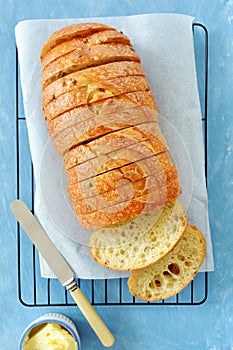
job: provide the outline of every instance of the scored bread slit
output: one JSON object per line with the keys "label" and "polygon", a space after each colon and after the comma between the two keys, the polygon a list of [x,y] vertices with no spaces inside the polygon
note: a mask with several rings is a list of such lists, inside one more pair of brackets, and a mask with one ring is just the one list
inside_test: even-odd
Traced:
{"label": "scored bread slit", "polygon": [[[74,184],[69,184],[67,188],[68,194],[72,203],[84,199],[95,197],[97,194],[103,198],[109,198],[109,196],[115,192],[124,190],[126,184],[130,183],[130,184],[134,189],[139,190],[143,189],[145,186],[149,187],[149,186],[153,187],[155,182],[156,183],[164,184],[162,183],[173,181],[178,178],[177,174],[177,170],[174,166],[165,164],[160,168],[153,170],[144,168],[143,171],[138,171],[142,169],[135,169],[135,164],[132,163],[123,167],[114,169],[107,172]],[[141,163],[147,161],[147,158],[137,163]]]}
{"label": "scored bread slit", "polygon": [[[149,94],[145,91],[140,91],[125,93],[103,99],[95,102],[70,109],[50,120],[47,120],[48,129],[52,137],[57,133],[73,125],[93,119],[101,124],[103,121],[105,124],[114,123],[124,123],[128,125],[141,124],[137,121],[158,121],[157,110],[156,106]],[[138,104],[141,103],[141,106]]]}
{"label": "scored bread slit", "polygon": [[[160,184],[156,183],[156,174],[152,174],[150,183],[149,183],[147,188],[140,190],[136,190],[130,191],[129,186],[125,186],[119,187],[117,191],[105,192],[104,197],[100,195],[88,198],[84,198],[78,201],[73,202],[73,206],[74,210],[77,215],[81,214],[83,215],[92,213],[96,211],[109,213],[114,212],[116,207],[119,212],[120,206],[123,210],[132,200],[137,200],[141,201],[144,205],[143,211],[148,211],[148,207],[153,206],[153,208],[161,207],[181,194],[181,191],[178,179],[166,181],[163,179]],[[154,185],[152,184],[154,179]],[[119,195],[117,198],[117,192]]]}
{"label": "scored bread slit", "polygon": [[42,64],[46,54],[56,46],[68,40],[70,40],[76,38],[84,37],[91,34],[92,33],[99,32],[107,30],[111,30],[115,29],[109,26],[97,23],[85,23],[83,24],[73,24],[65,27],[53,33],[44,45],[41,51],[40,57]]}
{"label": "scored bread slit", "polygon": [[[112,167],[110,168],[112,169],[108,169],[101,171],[101,173],[90,175],[92,176],[87,175],[81,178],[79,181],[77,179],[77,182],[73,182],[70,178],[68,174],[69,170],[72,170],[76,167],[70,168],[72,169],[67,170],[68,179],[70,184],[74,184],[78,182],[82,182],[83,181],[88,179],[92,179],[92,178],[102,174],[105,174],[112,170],[114,170],[122,167],[125,166],[135,163],[135,161],[131,161],[129,160],[125,162],[123,160],[123,163],[125,163],[120,165],[116,163],[116,165]],[[148,159],[152,157],[155,158],[155,156],[151,156],[152,155],[148,156],[143,157],[145,158],[141,158],[137,161]],[[109,160],[112,160],[110,157]],[[163,153],[162,151],[161,153]],[[87,176],[89,177],[86,177]]]}
{"label": "scored bread slit", "polygon": [[[91,103],[87,104],[80,105],[80,106],[68,109],[64,112],[56,116],[52,116],[52,117],[53,118],[48,120],[45,115],[45,118],[48,123],[49,124],[56,122],[55,119],[58,118],[62,117],[63,115],[68,116],[70,112],[74,110],[78,110],[78,108],[85,107],[91,108],[96,106],[98,104],[107,102],[112,100],[113,99],[118,99],[123,102],[124,98],[127,107],[131,102],[134,107],[138,107],[140,109],[146,108],[151,109],[156,115],[156,119],[157,117],[157,108],[153,100],[146,90],[138,90],[136,91],[130,92],[124,93],[124,92],[117,95],[112,96],[104,98],[99,101],[95,101]],[[140,108],[139,103],[140,101],[141,103],[141,98],[143,97],[143,94],[145,98],[144,105],[143,103]]]}
{"label": "scored bread slit", "polygon": [[161,170],[163,170],[164,174],[169,174],[165,176],[172,176],[174,173],[174,177],[178,177],[178,173],[176,168],[174,164],[172,163],[171,158],[168,152],[164,152],[157,155],[157,161],[156,167],[151,166],[152,157],[148,157],[140,160],[136,162],[132,162],[126,165],[112,169],[101,174],[97,174],[96,176],[83,181],[68,185],[68,192],[76,191],[77,194],[77,186],[81,186],[89,191],[90,196],[94,195],[92,189],[97,188],[99,193],[103,193],[115,189],[115,184],[124,178],[129,179],[134,182],[150,175],[154,173],[161,173]]}
{"label": "scored bread slit", "polygon": [[105,64],[118,61],[134,61],[140,63],[140,59],[133,49],[128,46],[117,44],[113,45],[105,44],[97,45],[90,48],[86,52],[78,50],[82,52],[75,51],[64,55],[61,59],[58,58],[47,65],[42,73],[42,90],[48,85],[57,79],[61,78],[76,71],[80,71],[92,67],[94,67]]}
{"label": "scored bread slit", "polygon": [[[112,129],[115,131],[134,125],[138,125],[144,122],[158,122],[157,109],[150,96],[144,91],[138,91],[136,92],[124,94],[98,101],[91,104],[78,107],[66,112],[47,122],[47,126],[52,140],[55,141],[54,145],[59,155],[68,149],[80,143],[90,141],[103,135],[108,133]],[[66,145],[65,141],[68,136],[72,139]],[[108,125],[109,129],[105,130]]]}
{"label": "scored bread slit", "polygon": [[139,62],[139,61],[130,57],[125,56],[121,56],[119,57],[110,57],[103,62],[102,60],[97,61],[95,62],[93,61],[86,65],[80,66],[74,64],[74,65],[65,69],[64,70],[54,74],[53,76],[48,79],[44,80],[42,84],[42,90],[52,83],[56,80],[57,80],[74,73],[75,72],[80,71],[93,67],[97,67],[101,65],[115,62],[126,61],[130,61]]}
{"label": "scored bread slit", "polygon": [[45,106],[43,108],[45,119],[49,121],[53,119],[59,115],[73,108],[92,103],[96,101],[104,100],[109,97],[121,95],[125,93],[130,93],[138,91],[146,91],[149,96],[153,96],[148,84],[144,76],[129,76],[127,77],[113,78],[99,84],[91,84],[72,90],[60,95]]}
{"label": "scored bread slit", "polygon": [[97,84],[99,79],[104,81],[118,77],[119,78],[121,77],[134,75],[137,76],[145,76],[145,72],[144,72],[140,63],[133,61],[119,61],[115,62],[105,63],[98,66],[92,67],[87,68],[80,71],[76,71],[56,80],[44,88],[42,99],[42,106],[46,106],[48,103],[62,94],[72,90],[74,88],[79,88],[88,84],[92,82]]}
{"label": "scored bread slit", "polygon": [[67,40],[56,46],[47,53],[43,60],[43,70],[51,62],[59,57],[61,57],[65,54],[73,51],[76,49],[81,48],[87,46],[94,46],[100,44],[114,44],[116,43],[131,46],[131,42],[126,36],[121,33],[114,30],[108,30],[95,32],[82,37],[76,36],[68,40]]}
{"label": "scored bread slit", "polygon": [[[123,167],[112,170],[109,171],[109,174],[105,173],[98,175],[94,178],[88,179],[78,183],[71,185],[73,184],[67,186],[67,189],[71,202],[75,202],[84,199],[88,199],[96,196],[96,194],[104,198],[108,198],[111,193],[114,195],[117,190],[121,190],[127,187],[129,183],[135,189],[139,191],[143,189],[148,185],[147,182],[150,184],[154,177],[156,177],[156,181],[171,181],[177,179],[177,170],[174,166],[168,167],[164,167],[162,172],[160,168],[156,172],[147,171],[147,169],[142,169],[145,171],[140,171],[131,166],[134,163],[132,163]],[[137,162],[139,163],[145,161],[145,160]]]}
{"label": "scored bread slit", "polygon": [[[124,222],[130,219],[133,219],[144,213],[154,211],[158,208],[161,212],[165,204],[171,203],[169,201],[164,204],[164,199],[161,203],[153,202],[151,203],[147,201],[142,201],[135,198],[130,201],[125,207],[122,203],[119,204],[116,212],[109,212],[111,213],[100,211],[95,211],[91,213],[87,214],[77,214],[77,218],[78,218],[82,227],[87,230],[91,230],[99,228],[106,228],[116,224],[117,223]],[[164,251],[161,250],[162,254]]]}
{"label": "scored bread slit", "polygon": [[[126,94],[131,94],[135,92],[146,92],[148,95],[148,97],[151,97],[147,90],[139,88],[138,90],[132,88],[126,92],[115,92],[115,93],[111,90],[106,88],[102,88],[105,90],[105,94],[103,94],[103,91],[101,92],[102,87],[95,91],[100,96],[92,97],[92,101],[88,95],[87,87],[82,87],[77,91],[73,90],[68,92],[67,94],[61,95],[57,98],[60,100],[55,103],[51,102],[43,108],[45,120],[49,122],[62,114],[70,111],[75,108],[82,107],[86,105],[90,105],[98,100],[99,101],[104,101],[108,99],[113,97],[122,96],[122,97]],[[157,109],[152,99],[151,101],[147,100],[150,104],[151,108]],[[69,104],[65,105],[67,96],[70,95],[70,99],[67,100]],[[89,95],[90,93],[92,91],[89,91]],[[59,103],[61,99],[61,104]]]}
{"label": "scored bread slit", "polygon": [[[70,183],[74,183],[73,181],[79,182],[91,177],[96,176],[96,174],[104,173],[110,169],[114,169],[119,167],[125,165],[147,158],[153,157],[155,163],[157,160],[157,156],[161,153],[166,152],[166,148],[163,149],[153,150],[148,140],[144,140],[144,141],[136,143],[109,153],[91,159],[77,165],[67,170],[67,176]],[[154,163],[154,167],[157,165]],[[153,166],[153,164],[150,165]]]}
{"label": "scored bread slit", "polygon": [[[64,163],[65,169],[69,169],[79,164],[91,159],[105,154],[109,154],[123,148],[145,141],[148,141],[144,144],[155,154],[168,150],[168,146],[163,136],[160,128],[158,122],[149,122],[147,123],[143,123],[136,125],[131,126],[121,129],[114,130],[111,132],[106,132],[105,135],[100,135],[100,137],[96,137],[92,140],[86,141],[79,145],[70,148],[66,153],[64,157]],[[143,142],[142,145],[144,146]]]}
{"label": "scored bread slit", "polygon": [[[86,145],[90,142],[92,142],[103,137],[117,132],[118,131],[123,131],[131,127],[130,125],[118,125],[121,123],[117,123],[109,125],[106,122],[106,125],[99,125],[97,120],[97,125],[91,118],[88,120],[83,122],[82,125],[76,123],[63,130],[59,133],[54,136],[51,134],[51,138],[57,151],[58,155],[65,156],[66,153],[81,145]],[[134,124],[134,126],[140,127],[140,125],[145,124],[144,120],[143,122],[139,122]],[[91,129],[90,127],[87,131],[87,125],[91,125]],[[150,123],[149,121],[146,123]]]}

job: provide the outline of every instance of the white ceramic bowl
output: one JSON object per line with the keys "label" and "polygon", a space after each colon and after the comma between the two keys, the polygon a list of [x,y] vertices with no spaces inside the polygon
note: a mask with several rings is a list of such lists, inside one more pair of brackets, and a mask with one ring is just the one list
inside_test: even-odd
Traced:
{"label": "white ceramic bowl", "polygon": [[29,324],[25,329],[21,336],[20,342],[19,345],[19,350],[23,350],[23,346],[27,336],[30,331],[34,328],[42,324],[49,323],[54,323],[58,324],[68,331],[71,334],[78,345],[78,350],[82,349],[81,348],[81,344],[79,335],[76,327],[74,323],[67,317],[62,314],[53,313],[49,313],[44,315],[43,315],[38,318]]}

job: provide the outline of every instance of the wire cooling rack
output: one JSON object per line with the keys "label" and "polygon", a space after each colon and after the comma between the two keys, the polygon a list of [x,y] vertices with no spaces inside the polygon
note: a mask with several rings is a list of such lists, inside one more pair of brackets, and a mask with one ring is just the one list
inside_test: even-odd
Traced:
{"label": "wire cooling rack", "polygon": [[[17,250],[18,272],[18,296],[20,301],[23,305],[32,307],[41,306],[74,306],[75,304],[66,290],[56,279],[46,279],[40,277],[39,256],[37,251],[22,229],[17,224]],[[208,273],[199,273],[191,283],[181,292],[175,296],[165,300],[150,303],[139,300],[134,297],[128,292],[127,279],[123,278],[106,280],[78,280],[79,285],[90,301],[94,305],[108,306],[127,305],[159,306],[184,305],[201,305],[206,301],[208,293]],[[19,70],[17,52],[16,53],[16,158],[17,162],[16,166],[17,178],[17,197],[25,201],[28,205],[32,212],[34,212],[34,183],[33,170],[28,141],[26,123],[24,115],[21,89],[20,85]],[[205,26],[199,23],[194,23],[193,27],[198,83],[203,119],[202,119],[205,144],[205,155],[206,179],[208,179],[207,172],[207,138],[208,134],[207,122],[208,80],[208,32]]]}

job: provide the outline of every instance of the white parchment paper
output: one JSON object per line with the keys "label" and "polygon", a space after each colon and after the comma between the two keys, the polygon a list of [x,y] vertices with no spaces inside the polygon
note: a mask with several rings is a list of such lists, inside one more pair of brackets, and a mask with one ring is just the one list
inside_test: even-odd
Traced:
{"label": "white parchment paper", "polygon": [[[204,233],[207,243],[207,255],[200,271],[210,271],[214,269],[211,239],[208,215],[208,202],[204,171],[204,148],[202,132],[201,112],[197,86],[192,27],[193,18],[185,15],[167,14],[146,14],[126,17],[114,17],[54,20],[29,20],[18,23],[15,30],[20,66],[20,72],[25,114],[36,183],[35,208],[35,213],[50,237],[69,263],[78,277],[83,278],[111,278],[128,276],[128,274],[107,269],[96,263],[90,255],[88,247],[89,233],[82,229],[76,219],[68,200],[65,188],[67,183],[62,166],[62,161],[56,154],[49,137],[41,108],[41,64],[39,58],[41,49],[44,43],[53,32],[68,24],[90,21],[100,22],[114,27],[124,32],[131,40],[142,61],[142,64],[154,94],[160,117],[160,124],[179,172],[183,193],[180,199],[183,203],[187,211],[189,224],[196,225]],[[41,257],[41,276],[46,277],[54,277],[52,272]]]}

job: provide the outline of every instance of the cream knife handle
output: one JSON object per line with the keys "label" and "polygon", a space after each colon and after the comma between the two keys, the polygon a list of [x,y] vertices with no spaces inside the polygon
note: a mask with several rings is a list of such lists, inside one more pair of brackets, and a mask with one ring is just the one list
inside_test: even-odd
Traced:
{"label": "cream knife handle", "polygon": [[113,345],[114,343],[114,337],[101,318],[85,296],[82,292],[80,288],[76,288],[74,291],[70,291],[71,295],[81,311],[93,329],[100,340],[104,346],[109,347]]}

